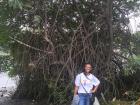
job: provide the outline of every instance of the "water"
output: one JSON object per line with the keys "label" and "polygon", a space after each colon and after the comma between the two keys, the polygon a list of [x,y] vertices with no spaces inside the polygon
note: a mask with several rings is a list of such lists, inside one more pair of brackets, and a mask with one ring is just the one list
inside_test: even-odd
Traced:
{"label": "water", "polygon": [[1,72],[0,75],[0,95],[1,97],[5,97],[11,95],[13,93],[14,93],[15,90],[17,86],[18,78],[19,77],[15,77],[11,78],[7,75],[9,74],[5,72]]}
{"label": "water", "polygon": [[17,87],[17,85],[19,78],[17,77],[10,78],[8,75],[8,73],[2,72],[0,74],[0,105],[35,105],[36,102],[34,100],[30,100],[18,99],[11,99],[11,97],[10,97],[15,91]]}

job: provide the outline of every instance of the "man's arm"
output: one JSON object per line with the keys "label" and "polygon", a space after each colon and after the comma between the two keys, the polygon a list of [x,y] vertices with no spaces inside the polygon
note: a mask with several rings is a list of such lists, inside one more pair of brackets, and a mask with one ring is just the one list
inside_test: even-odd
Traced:
{"label": "man's arm", "polygon": [[79,86],[77,86],[75,85],[74,91],[74,95],[77,95],[78,93]]}
{"label": "man's arm", "polygon": [[96,85],[92,91],[92,93],[95,93],[97,90],[99,86],[98,84],[97,87]]}
{"label": "man's arm", "polygon": [[94,76],[93,77],[93,84],[95,87],[91,90],[93,94],[94,93],[97,91],[97,90],[100,84],[100,81],[98,80],[99,79]]}

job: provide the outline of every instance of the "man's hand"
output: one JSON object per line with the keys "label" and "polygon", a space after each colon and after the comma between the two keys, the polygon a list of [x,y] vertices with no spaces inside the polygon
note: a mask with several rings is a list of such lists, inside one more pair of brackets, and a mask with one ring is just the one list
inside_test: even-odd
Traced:
{"label": "man's hand", "polygon": [[96,87],[95,85],[95,88],[91,90],[92,93],[96,93],[97,90],[99,86],[98,84]]}
{"label": "man's hand", "polygon": [[96,92],[95,89],[90,91],[92,92],[90,93],[95,93]]}

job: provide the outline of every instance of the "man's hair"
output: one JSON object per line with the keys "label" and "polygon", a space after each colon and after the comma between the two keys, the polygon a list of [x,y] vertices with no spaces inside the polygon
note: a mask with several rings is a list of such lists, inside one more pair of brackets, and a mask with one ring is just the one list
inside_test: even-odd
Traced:
{"label": "man's hair", "polygon": [[91,63],[84,63],[83,66],[84,67],[87,65],[91,65],[93,67]]}

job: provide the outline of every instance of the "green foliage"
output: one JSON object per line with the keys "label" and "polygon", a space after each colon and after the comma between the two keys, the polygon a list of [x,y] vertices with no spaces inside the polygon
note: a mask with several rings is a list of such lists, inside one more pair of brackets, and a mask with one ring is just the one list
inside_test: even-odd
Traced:
{"label": "green foliage", "polygon": [[139,66],[140,64],[140,55],[136,56],[134,56],[134,60]]}
{"label": "green foliage", "polygon": [[15,10],[17,8],[22,9],[23,7],[23,5],[22,0],[8,0],[8,2],[9,6],[14,8]]}
{"label": "green foliage", "polygon": [[9,31],[9,27],[6,25],[8,24],[6,19],[7,19],[8,12],[7,14],[8,11],[4,9],[4,6],[1,6],[2,5],[0,2],[0,13],[1,13],[0,16],[0,44],[4,44],[5,43],[6,44],[8,42],[9,38],[8,34],[9,35],[10,34]]}
{"label": "green foliage", "polygon": [[[138,33],[135,33],[132,41],[133,42],[132,46],[132,50],[135,55],[138,56],[140,55],[140,32],[136,32]],[[137,59],[137,58],[136,57],[136,59]]]}
{"label": "green foliage", "polygon": [[124,70],[126,75],[132,75],[138,71],[140,70],[139,66],[140,68],[140,57],[138,56],[136,56],[130,60],[128,65],[127,65],[125,70]]}
{"label": "green foliage", "polygon": [[140,70],[139,66],[140,68],[140,33],[138,32],[134,34],[131,42],[132,54],[132,55],[133,56],[129,57],[129,61],[127,65],[126,66],[125,74],[128,75],[133,75],[133,74],[138,72]]}
{"label": "green foliage", "polygon": [[13,64],[12,59],[9,55],[7,56],[0,56],[0,71],[5,71],[3,72],[9,71],[13,69]]}
{"label": "green foliage", "polygon": [[126,92],[127,96],[128,99],[134,101],[138,100],[140,95],[140,92],[133,90],[135,91],[132,90],[130,91],[128,91]]}
{"label": "green foliage", "polygon": [[117,100],[114,102],[110,102],[110,104],[108,105],[131,105],[131,102],[127,101],[121,101]]}

